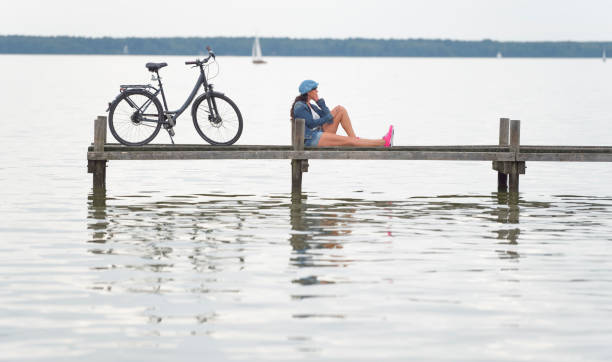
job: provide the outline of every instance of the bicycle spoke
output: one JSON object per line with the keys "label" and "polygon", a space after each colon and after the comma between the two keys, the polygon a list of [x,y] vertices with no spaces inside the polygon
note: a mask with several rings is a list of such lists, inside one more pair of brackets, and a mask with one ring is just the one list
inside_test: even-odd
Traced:
{"label": "bicycle spoke", "polygon": [[[158,103],[153,102],[154,98],[147,93],[134,91],[132,94],[125,94],[114,107],[112,111],[112,126],[111,131],[116,138],[125,144],[134,145],[148,143],[151,139],[157,135],[161,126],[159,123],[161,113],[161,109]],[[154,105],[154,107],[149,106]]]}

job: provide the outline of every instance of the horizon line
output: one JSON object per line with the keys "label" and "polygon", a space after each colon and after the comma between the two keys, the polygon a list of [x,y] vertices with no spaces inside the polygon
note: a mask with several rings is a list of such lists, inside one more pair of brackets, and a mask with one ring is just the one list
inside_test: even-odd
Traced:
{"label": "horizon line", "polygon": [[[407,40],[451,41],[462,42],[483,42],[487,41],[501,43],[612,43],[612,40],[497,40],[489,38],[473,39],[441,38],[427,38],[421,37],[405,38],[383,37],[379,38],[355,37],[320,37],[314,38],[282,36],[257,36],[261,39],[278,39],[301,40],[376,40],[398,41]],[[246,36],[242,35],[238,36],[217,35],[213,36],[111,36],[65,35],[42,35],[20,34],[0,34],[0,37],[27,37],[50,38],[57,38],[61,37],[72,38],[103,39],[169,39],[176,38],[180,39],[199,38],[222,38],[233,39],[239,38],[254,39],[256,36]]]}

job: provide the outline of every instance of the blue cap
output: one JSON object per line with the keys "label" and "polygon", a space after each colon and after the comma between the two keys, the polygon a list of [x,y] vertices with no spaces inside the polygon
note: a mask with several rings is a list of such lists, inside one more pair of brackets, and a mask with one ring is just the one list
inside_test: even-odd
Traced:
{"label": "blue cap", "polygon": [[314,89],[318,86],[318,83],[312,80],[306,80],[302,81],[299,87],[299,93],[301,94],[305,94]]}

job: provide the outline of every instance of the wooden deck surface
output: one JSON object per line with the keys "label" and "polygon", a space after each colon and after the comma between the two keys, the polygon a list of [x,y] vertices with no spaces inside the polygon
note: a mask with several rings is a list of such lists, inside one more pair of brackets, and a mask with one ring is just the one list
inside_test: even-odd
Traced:
{"label": "wooden deck surface", "polygon": [[102,152],[93,152],[93,145],[89,147],[87,155],[88,160],[157,160],[230,159],[336,159],[373,160],[430,160],[485,161],[554,161],[577,162],[612,162],[612,146],[539,146],[521,145],[518,151],[509,146],[486,145],[478,146],[453,145],[447,146],[395,146],[391,148],[366,148],[330,147],[304,148],[304,151],[294,151],[292,146],[274,145],[250,145],[216,146],[192,144],[177,145],[165,144],[148,145],[137,147],[128,147],[118,144],[105,144]]}

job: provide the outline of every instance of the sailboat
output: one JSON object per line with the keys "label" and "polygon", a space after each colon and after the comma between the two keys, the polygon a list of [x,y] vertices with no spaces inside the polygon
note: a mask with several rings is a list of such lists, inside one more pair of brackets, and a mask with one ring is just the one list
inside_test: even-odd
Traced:
{"label": "sailboat", "polygon": [[606,52],[604,48],[602,55],[602,61],[605,62],[606,62]]}
{"label": "sailboat", "polygon": [[498,50],[496,57],[498,58],[502,58],[502,53],[499,51]]}
{"label": "sailboat", "polygon": [[255,38],[252,49],[252,62],[255,64],[264,64],[267,62],[263,60],[262,55],[261,48],[258,37],[255,37]]}

